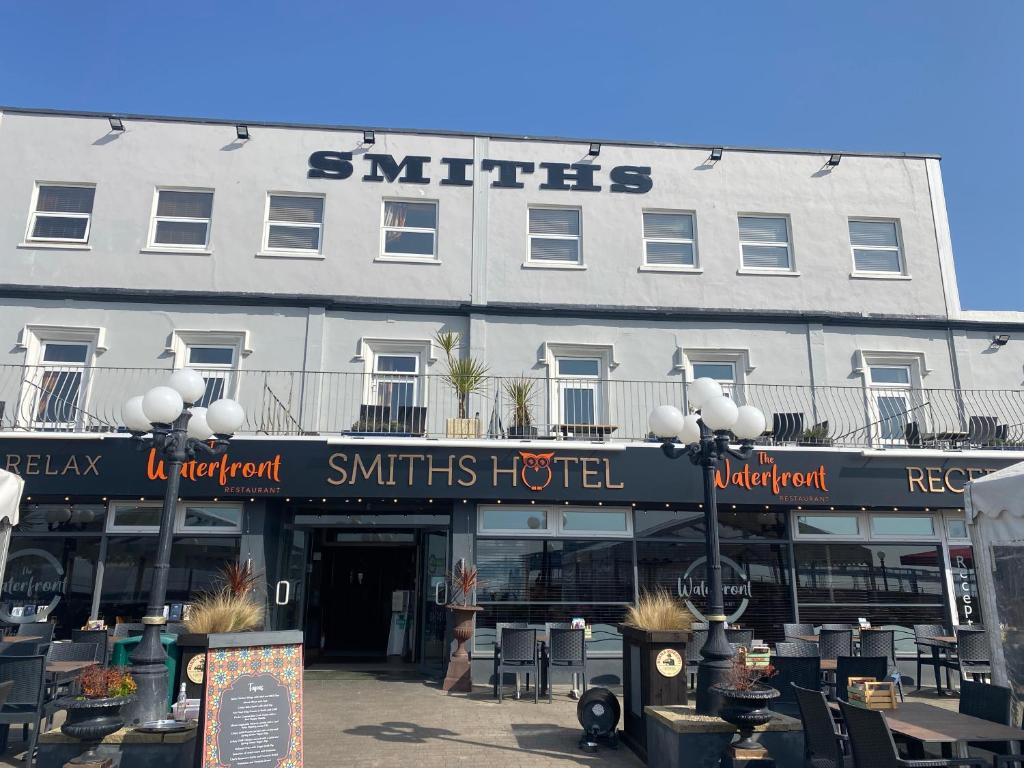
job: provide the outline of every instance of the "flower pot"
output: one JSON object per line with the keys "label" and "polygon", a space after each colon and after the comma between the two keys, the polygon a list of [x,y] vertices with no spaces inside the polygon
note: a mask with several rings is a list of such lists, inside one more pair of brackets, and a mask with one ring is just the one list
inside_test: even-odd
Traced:
{"label": "flower pot", "polygon": [[471,605],[448,604],[448,609],[453,613],[453,635],[457,644],[449,662],[446,676],[442,687],[445,692],[468,693],[472,690],[471,668],[469,655],[465,644],[472,638],[475,613],[483,611],[482,607]]}
{"label": "flower pot", "polygon": [[758,744],[752,740],[753,729],[769,722],[774,714],[768,707],[769,703],[780,695],[779,691],[771,687],[760,684],[744,690],[725,687],[718,685],[712,687],[713,691],[722,697],[723,703],[721,718],[739,728],[740,741],[732,746],[736,749],[758,749]]}
{"label": "flower pot", "polygon": [[66,719],[61,728],[62,733],[85,742],[92,742],[90,749],[78,758],[78,762],[101,762],[102,758],[95,752],[96,746],[107,736],[121,729],[125,723],[121,713],[122,705],[129,703],[134,697],[128,696],[92,699],[68,697],[58,699],[55,703],[55,707],[66,710]]}
{"label": "flower pot", "polygon": [[536,426],[510,425],[507,431],[507,438],[532,438],[537,436],[538,432]]}
{"label": "flower pot", "polygon": [[450,418],[446,420],[446,436],[450,438],[471,439],[480,437],[480,419],[476,418]]}

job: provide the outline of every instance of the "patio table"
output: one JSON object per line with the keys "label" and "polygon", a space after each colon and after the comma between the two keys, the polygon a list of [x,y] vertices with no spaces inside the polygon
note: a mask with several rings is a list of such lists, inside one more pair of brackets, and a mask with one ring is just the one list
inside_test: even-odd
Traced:
{"label": "patio table", "polygon": [[[947,664],[941,657],[941,652],[956,649],[957,641],[954,636],[939,636],[931,638],[921,638],[916,641],[915,645],[927,647],[931,650],[932,662],[936,682],[937,696],[950,696],[955,695],[953,691],[944,688],[941,679],[941,669]],[[917,690],[921,689],[921,681],[917,680]]]}
{"label": "patio table", "polygon": [[29,642],[42,643],[47,642],[36,636],[24,635],[9,635],[1,638],[0,639],[3,643],[11,644]]}

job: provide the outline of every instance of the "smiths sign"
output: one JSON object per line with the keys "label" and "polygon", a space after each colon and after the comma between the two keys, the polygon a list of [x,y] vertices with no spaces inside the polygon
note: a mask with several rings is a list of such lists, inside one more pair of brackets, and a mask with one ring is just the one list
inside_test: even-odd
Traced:
{"label": "smiths sign", "polygon": [[[528,178],[537,179],[539,189],[546,190],[598,192],[605,188],[612,193],[642,194],[651,191],[653,184],[650,167],[621,165],[604,172],[602,166],[591,163],[530,162],[487,158],[480,161],[479,170],[489,177],[492,188],[521,189]],[[389,154],[361,154],[358,172],[351,151],[316,151],[309,156],[307,177],[313,179],[347,179],[359,172],[362,181],[416,184],[430,184],[433,178],[439,178],[440,185],[472,187],[474,182],[470,174],[475,159],[444,157],[434,166],[432,157],[411,155],[397,158]]]}

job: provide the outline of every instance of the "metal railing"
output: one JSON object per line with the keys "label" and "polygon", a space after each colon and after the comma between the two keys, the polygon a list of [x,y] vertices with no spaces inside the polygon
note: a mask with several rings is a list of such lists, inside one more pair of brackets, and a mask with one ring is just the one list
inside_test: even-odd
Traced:
{"label": "metal railing", "polygon": [[[220,369],[209,374],[224,378],[223,394],[238,399],[247,412],[242,434],[461,437],[504,439],[553,438],[623,441],[649,440],[648,413],[659,404],[672,404],[686,410],[688,385],[680,377],[654,381],[559,378],[484,377],[477,390],[460,399],[443,375],[374,378],[363,373],[241,370],[227,373]],[[734,401],[759,407],[767,418],[765,444],[1024,448],[1024,390],[919,389],[902,387],[821,386],[746,384],[729,387]],[[167,380],[169,369],[32,366],[0,366],[0,429],[7,431],[113,432],[119,429],[123,401]],[[512,397],[525,386],[528,390],[526,399]]]}

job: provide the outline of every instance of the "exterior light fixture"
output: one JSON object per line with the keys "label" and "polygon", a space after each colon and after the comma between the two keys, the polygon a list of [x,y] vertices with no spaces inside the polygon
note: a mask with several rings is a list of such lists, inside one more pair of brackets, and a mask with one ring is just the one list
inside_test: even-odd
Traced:
{"label": "exterior light fixture", "polygon": [[992,346],[1005,346],[1010,339],[1010,334],[999,334],[994,336],[992,340]]}
{"label": "exterior light fixture", "polygon": [[236,135],[239,140],[249,140],[250,136],[248,126],[243,124],[237,124],[236,127]]}
{"label": "exterior light fixture", "polygon": [[588,155],[595,157],[599,155],[601,150],[601,144],[597,142],[592,142],[589,146]]}
{"label": "exterior light fixture", "polygon": [[713,162],[717,162],[721,160],[723,155],[724,149],[723,147],[715,147],[711,149],[710,160]]}
{"label": "exterior light fixture", "polygon": [[124,131],[125,129],[122,119],[116,116],[112,116],[108,117],[110,128],[113,131]]}
{"label": "exterior light fixture", "polygon": [[832,153],[826,162],[826,166],[834,167],[839,165],[842,159],[842,155],[838,153]]}
{"label": "exterior light fixture", "polygon": [[371,130],[363,130],[363,143],[366,144],[371,145],[375,143],[375,131]]}

